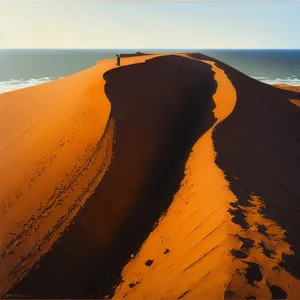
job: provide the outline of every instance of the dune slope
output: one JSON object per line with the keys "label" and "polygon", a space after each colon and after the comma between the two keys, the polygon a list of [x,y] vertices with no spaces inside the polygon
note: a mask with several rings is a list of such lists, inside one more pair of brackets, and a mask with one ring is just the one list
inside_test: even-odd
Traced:
{"label": "dune slope", "polygon": [[[21,296],[26,295],[37,298],[50,297],[107,297],[135,299],[198,299],[285,298],[296,299],[300,292],[300,244],[298,236],[300,204],[299,174],[300,151],[300,109],[287,100],[298,98],[297,92],[279,89],[259,82],[218,61],[200,54],[178,54],[164,56],[146,55],[123,57],[121,68],[113,69],[114,62],[100,62],[92,69],[99,78],[102,99],[109,102],[111,109],[109,117],[87,118],[94,124],[103,124],[103,130],[99,134],[98,141],[109,140],[105,145],[111,145],[114,137],[113,156],[108,172],[99,179],[95,193],[83,201],[85,206],[52,247],[29,271],[8,293]],[[36,127],[34,123],[23,127],[24,136]],[[6,145],[14,144],[15,136],[22,140],[22,132],[5,141]],[[83,153],[72,148],[71,153]],[[99,162],[107,161],[99,156]],[[53,124],[55,118],[48,117]],[[89,181],[81,181],[85,186]]]}
{"label": "dune slope", "polygon": [[297,98],[289,99],[289,101],[298,107],[300,107],[300,86],[292,86],[285,84],[275,84],[274,86],[279,88],[282,89],[290,91],[298,92]]}
{"label": "dune slope", "polygon": [[[114,138],[115,122],[110,116],[111,105],[104,91],[105,81],[102,76],[106,71],[115,68],[115,60],[106,60],[93,67],[68,77],[45,84],[7,93],[0,94],[0,125],[2,129],[0,137],[1,209],[1,293],[7,292],[14,284],[25,276],[34,264],[38,265],[37,261],[49,251],[54,243],[61,235],[94,191],[110,165]],[[132,57],[126,64],[137,63],[136,57]]]}
{"label": "dune slope", "polygon": [[185,167],[185,175],[168,211],[161,219],[157,227],[149,236],[136,257],[123,270],[123,283],[117,288],[114,298],[139,299],[165,299],[169,298],[176,299],[183,298],[198,299],[204,296],[208,299],[219,299],[223,298],[226,283],[229,279],[232,260],[230,254],[234,240],[229,234],[236,231],[235,226],[231,221],[228,211],[229,203],[236,200],[230,190],[222,172],[214,163],[215,155],[212,138],[212,134],[217,125],[225,119],[233,110],[236,102],[236,91],[224,72],[211,61],[202,61],[212,67],[217,85],[217,89],[213,97],[216,106],[214,110],[215,122],[194,145]]}
{"label": "dune slope", "polygon": [[298,107],[300,107],[300,99],[290,99],[290,102],[297,106]]}
{"label": "dune slope", "polygon": [[296,92],[300,92],[300,87],[298,86],[293,86],[286,84],[274,84],[274,86],[279,88],[282,89]]}
{"label": "dune slope", "polygon": [[[246,274],[251,273],[256,274],[254,283],[250,280],[254,286],[251,291],[257,298],[280,298],[284,295],[292,299],[296,298],[299,293],[300,247],[299,235],[297,229],[299,225],[300,191],[299,183],[300,179],[299,167],[300,159],[300,114],[299,109],[287,101],[298,94],[292,92],[284,91],[248,78],[232,68],[216,60],[217,66],[222,66],[237,91],[237,103],[232,115],[223,122],[217,129],[214,135],[215,145],[218,155],[216,161],[217,165],[224,171],[226,178],[230,183],[230,188],[238,199],[237,203],[233,203],[230,211],[234,222],[240,226],[242,235],[238,236],[242,240],[246,238],[250,246],[248,250],[249,259],[244,259],[249,266],[246,270]],[[196,58],[203,59],[202,55],[191,55]],[[241,294],[246,289],[242,285],[241,290],[237,289]]]}
{"label": "dune slope", "polygon": [[[122,283],[117,287],[114,298],[118,299],[123,297],[127,299],[204,298],[218,299],[225,298],[239,299],[244,298],[274,299],[283,298],[296,299],[300,292],[298,238],[297,233],[299,214],[299,156],[299,111],[287,101],[291,93],[285,93],[251,79],[220,62],[205,61],[203,55],[191,55],[190,57],[212,64],[218,88],[213,98],[216,104],[214,111],[217,121],[196,143],[186,165],[185,177],[166,215],[162,217],[157,227],[147,238],[136,257],[126,265],[122,273]],[[217,153],[216,160],[213,154],[213,145],[208,138],[215,126],[213,137]],[[237,89],[237,103],[234,111],[235,95]],[[221,112],[224,116],[221,120],[217,117]]]}
{"label": "dune slope", "polygon": [[56,239],[64,230],[97,185],[105,173],[110,163],[112,152],[114,125],[113,121],[109,121],[110,104],[104,93],[104,80],[98,74],[113,66],[110,62],[107,66],[103,65],[48,84],[20,90],[0,95],[1,110],[0,125],[2,129],[0,139],[1,202],[1,271],[2,291],[7,291],[16,281],[25,276],[28,271],[37,260],[49,250]]}
{"label": "dune slope", "polygon": [[[39,267],[32,270],[11,292],[41,297],[45,295],[53,297],[97,295],[112,290],[112,282],[118,280],[122,266],[129,259],[131,251],[136,251],[152,229],[153,224],[168,206],[180,183],[184,170],[184,164],[190,148],[197,139],[213,122],[212,107],[212,96],[215,85],[210,67],[203,63],[176,56],[152,58],[143,63],[119,68],[106,73],[104,77],[106,82],[105,91],[111,103],[111,118],[116,121],[114,156],[110,169],[82,211],[65,233],[63,237],[44,258],[39,261]],[[127,60],[144,61],[146,56],[122,59],[122,64],[127,64]],[[205,122],[201,123],[201,113],[205,115]],[[59,281],[54,276],[61,273]],[[101,273],[106,276],[99,278]]]}

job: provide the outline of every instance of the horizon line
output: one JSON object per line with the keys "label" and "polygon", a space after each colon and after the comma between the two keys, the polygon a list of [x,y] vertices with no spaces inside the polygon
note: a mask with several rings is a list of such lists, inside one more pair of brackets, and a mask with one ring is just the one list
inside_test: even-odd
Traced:
{"label": "horizon line", "polygon": [[137,51],[142,50],[300,50],[300,48],[74,48],[44,48],[12,48],[0,47],[0,50],[133,50]]}

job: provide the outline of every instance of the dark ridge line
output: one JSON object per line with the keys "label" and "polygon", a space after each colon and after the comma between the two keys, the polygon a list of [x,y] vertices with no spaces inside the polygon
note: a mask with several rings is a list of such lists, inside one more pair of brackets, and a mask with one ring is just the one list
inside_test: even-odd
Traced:
{"label": "dark ridge line", "polygon": [[191,291],[189,290],[186,291],[177,298],[178,299],[182,299]]}

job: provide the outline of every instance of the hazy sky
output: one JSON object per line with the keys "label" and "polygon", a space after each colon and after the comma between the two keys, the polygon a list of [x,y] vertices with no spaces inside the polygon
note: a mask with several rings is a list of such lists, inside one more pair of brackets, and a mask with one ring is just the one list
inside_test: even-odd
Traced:
{"label": "hazy sky", "polygon": [[300,2],[262,2],[258,3],[252,2],[176,2],[106,2],[94,1],[24,0],[0,0],[0,48],[187,48],[300,48],[300,41],[298,37],[300,25]]}

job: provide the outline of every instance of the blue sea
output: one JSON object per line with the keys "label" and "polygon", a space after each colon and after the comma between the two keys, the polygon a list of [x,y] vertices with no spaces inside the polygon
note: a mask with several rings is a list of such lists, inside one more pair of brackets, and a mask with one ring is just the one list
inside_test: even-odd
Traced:
{"label": "blue sea", "polygon": [[134,53],[138,51],[148,53],[165,53],[188,52],[200,52],[224,62],[246,74],[256,79],[270,84],[279,83],[285,83],[291,85],[300,85],[300,50],[219,50],[171,49],[113,49],[109,50],[97,49],[0,49],[0,93],[2,93],[43,83],[67,76],[96,64],[98,60],[114,58],[117,53]]}

